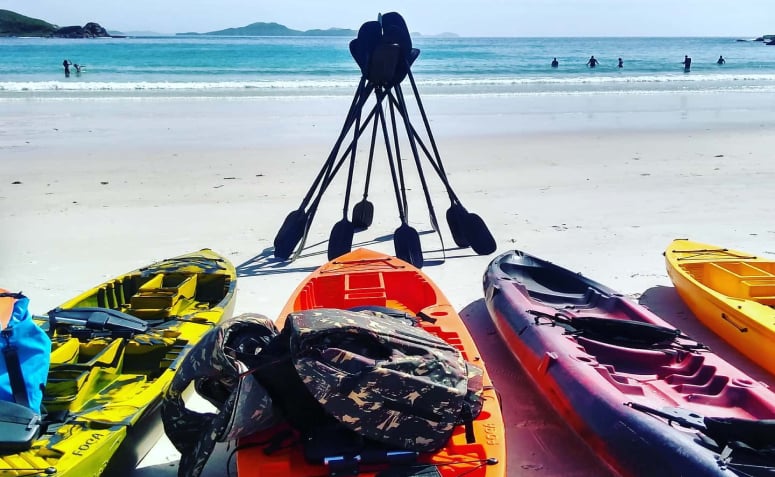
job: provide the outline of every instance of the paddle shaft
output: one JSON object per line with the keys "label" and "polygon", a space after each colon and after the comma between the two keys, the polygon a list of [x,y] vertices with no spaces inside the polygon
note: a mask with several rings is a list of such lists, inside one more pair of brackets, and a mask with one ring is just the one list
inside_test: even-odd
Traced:
{"label": "paddle shaft", "polygon": [[[395,150],[396,166],[397,168],[400,187],[401,198],[405,214],[408,221],[408,202],[406,194],[406,190],[405,179],[403,171],[403,166],[401,157],[397,125],[395,118],[393,103],[389,101],[389,106],[391,125]],[[385,95],[389,96],[390,94],[389,89],[384,90]]]}
{"label": "paddle shaft", "polygon": [[[411,134],[424,153],[428,160],[444,185],[450,198],[453,203],[460,203],[460,200],[453,190],[449,182],[441,163],[440,159],[436,158],[435,160],[417,132],[415,128],[410,125],[411,129]],[[407,113],[403,110],[405,109],[399,107],[399,113],[403,115]],[[397,103],[397,100],[391,96],[390,100]]]}
{"label": "paddle shaft", "polygon": [[374,121],[369,153],[365,183],[364,187],[363,200],[365,201],[367,197],[369,189],[370,180],[372,169],[376,138],[378,131],[378,122]]}
{"label": "paddle shaft", "polygon": [[402,224],[406,224],[407,222],[402,197],[400,191],[400,187],[394,162],[393,156],[390,145],[390,140],[383,109],[381,105],[382,100],[387,94],[383,92],[377,92],[377,117],[381,124],[383,135],[383,139],[386,146],[386,151],[388,158],[388,162],[395,193],[399,216]]}
{"label": "paddle shaft", "polygon": [[[314,199],[307,210],[305,224],[300,242],[293,256],[292,261],[299,257],[304,247],[313,220],[320,202],[324,194],[350,153],[355,150],[355,146],[354,142],[361,136],[369,123],[374,117],[376,113],[378,104],[375,106],[365,120],[355,132],[354,138],[345,150],[338,162],[334,161],[332,163],[329,168],[330,172],[323,177],[321,184]],[[358,109],[355,113],[360,117],[364,105],[369,96],[374,90],[374,85],[368,84],[364,90],[369,92],[358,99]],[[344,136],[340,136],[340,139],[332,152],[335,159]]]}
{"label": "paddle shaft", "polygon": [[362,95],[366,88],[365,84],[366,78],[362,77],[359,82],[348,112],[347,116],[339,135],[332,150],[314,180],[312,185],[303,199],[299,209],[304,209],[308,204],[323,179],[331,174],[331,169],[343,141],[352,126],[356,112],[356,107],[358,115],[362,107],[362,103],[358,109],[358,106],[362,98],[366,98],[368,95]]}
{"label": "paddle shaft", "polygon": [[[434,230],[438,232],[442,247],[442,251],[444,248],[443,243],[443,239],[441,235],[432,201],[423,170],[417,146],[412,133],[413,129],[407,114],[401,114],[403,119],[410,146],[422,187]],[[406,102],[400,84],[395,84],[394,89],[399,106],[406,112]],[[391,107],[393,103],[391,100]]]}

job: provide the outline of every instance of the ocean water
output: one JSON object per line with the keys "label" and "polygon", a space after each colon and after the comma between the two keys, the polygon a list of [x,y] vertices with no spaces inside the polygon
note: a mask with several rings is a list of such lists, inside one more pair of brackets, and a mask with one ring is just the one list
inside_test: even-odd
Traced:
{"label": "ocean water", "polygon": [[[0,98],[47,97],[177,96],[351,95],[361,74],[348,49],[350,37],[230,37],[176,36],[109,39],[84,39],[0,38]],[[411,69],[423,94],[513,94],[517,95],[582,94],[602,92],[644,94],[655,92],[705,91],[756,91],[775,92],[775,46],[732,38],[443,38],[416,36],[412,41],[422,52]],[[64,58],[85,66],[82,74],[65,78],[62,64]],[[693,58],[691,73],[684,73],[682,63],[685,54]],[[594,70],[585,65],[591,54],[601,62]],[[560,61],[557,70],[549,67],[554,56]],[[728,61],[724,66],[715,64],[720,54]],[[624,60],[624,68],[616,68],[619,56]]]}

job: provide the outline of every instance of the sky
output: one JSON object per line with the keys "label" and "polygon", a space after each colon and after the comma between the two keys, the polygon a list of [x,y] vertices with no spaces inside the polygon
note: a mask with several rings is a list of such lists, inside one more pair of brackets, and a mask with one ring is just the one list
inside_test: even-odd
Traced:
{"label": "sky", "polygon": [[548,37],[561,36],[707,36],[751,38],[765,34],[775,34],[775,1],[769,0],[400,0],[389,1],[359,0],[206,0],[0,0],[0,8],[47,21],[60,26],[81,25],[93,21],[112,31],[149,31],[161,33],[204,32],[243,26],[256,22],[276,22],[296,30],[339,28],[358,29],[363,22],[376,19],[378,12],[396,11],[404,17],[411,32],[432,35],[449,32],[464,36]]}

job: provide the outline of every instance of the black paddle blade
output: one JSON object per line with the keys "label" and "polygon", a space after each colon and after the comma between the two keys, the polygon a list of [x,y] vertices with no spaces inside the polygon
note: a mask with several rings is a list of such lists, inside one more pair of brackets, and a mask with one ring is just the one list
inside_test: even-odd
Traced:
{"label": "black paddle blade", "polygon": [[458,247],[465,248],[470,245],[466,233],[466,223],[469,213],[461,204],[457,203],[458,204],[452,204],[446,212],[446,219],[448,224],[454,241]]}
{"label": "black paddle blade", "polygon": [[380,42],[382,38],[382,27],[380,23],[376,21],[372,21],[363,23],[360,28],[356,39],[351,41],[349,47],[352,56],[360,68],[363,76],[368,76],[370,58],[373,51]]}
{"label": "black paddle blade", "polygon": [[303,236],[307,221],[307,216],[301,208],[290,213],[285,219],[274,240],[274,257],[286,260],[290,257],[293,251]]}
{"label": "black paddle blade", "polygon": [[418,268],[422,268],[424,261],[421,246],[419,234],[416,230],[404,222],[394,233],[394,238],[395,256],[409,263]]}
{"label": "black paddle blade", "polygon": [[345,219],[342,219],[334,225],[330,234],[328,246],[328,259],[332,260],[351,251],[354,233],[354,228],[352,223]]}
{"label": "black paddle blade", "polygon": [[394,70],[394,74],[391,81],[391,86],[400,83],[408,73],[408,68],[414,60],[409,58],[412,53],[412,43],[410,34],[407,26],[402,16],[396,12],[390,12],[382,15],[383,41],[386,43],[398,45],[400,49],[400,60]]}
{"label": "black paddle blade", "polygon": [[498,248],[494,238],[481,217],[473,213],[469,213],[465,221],[465,235],[472,249],[479,255],[487,255],[492,253]]}
{"label": "black paddle blade", "polygon": [[365,230],[373,223],[374,205],[369,201],[365,199],[356,204],[353,209],[352,216],[352,221],[353,225],[356,230]]}
{"label": "black paddle blade", "polygon": [[397,76],[396,72],[400,65],[401,57],[401,51],[399,45],[391,43],[380,43],[372,52],[369,63],[367,76],[368,80],[376,85],[390,87],[396,84],[393,79]]}

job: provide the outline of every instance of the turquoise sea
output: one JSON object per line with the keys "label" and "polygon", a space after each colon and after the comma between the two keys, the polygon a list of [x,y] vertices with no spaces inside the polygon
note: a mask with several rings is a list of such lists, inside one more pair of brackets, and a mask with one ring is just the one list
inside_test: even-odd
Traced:
{"label": "turquoise sea", "polygon": [[[349,37],[240,37],[174,36],[97,39],[0,38],[0,98],[47,96],[92,96],[99,97],[165,95],[172,96],[351,95],[360,73],[348,51]],[[600,91],[645,94],[657,91],[775,91],[775,47],[752,41],[738,41],[734,38],[446,38],[417,36],[412,40],[421,53],[412,70],[423,93],[431,94],[581,94]],[[65,78],[62,64],[64,58],[84,66],[83,74]],[[685,73],[681,63],[685,54],[693,58],[691,73]],[[601,61],[595,70],[585,66],[591,54]],[[720,54],[728,61],[724,66],[715,64]],[[560,61],[557,70],[549,67],[553,57]],[[624,60],[624,68],[616,68],[619,56]]]}

